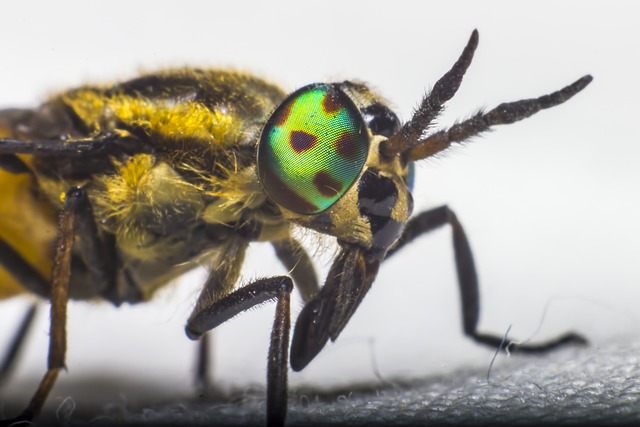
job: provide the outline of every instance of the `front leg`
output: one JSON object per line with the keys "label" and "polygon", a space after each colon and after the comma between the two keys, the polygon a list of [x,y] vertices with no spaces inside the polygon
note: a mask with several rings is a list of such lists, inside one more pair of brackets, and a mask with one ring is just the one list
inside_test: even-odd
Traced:
{"label": "front leg", "polygon": [[[410,220],[407,224],[403,233],[396,244],[387,254],[387,259],[416,238],[424,234],[447,224],[452,228],[455,262],[461,295],[463,324],[464,333],[477,342],[494,347],[504,346],[503,337],[489,334],[482,334],[477,331],[479,316],[479,290],[477,274],[470,246],[463,228],[453,211],[446,206],[442,206],[431,210],[423,212]],[[539,352],[546,352],[565,345],[574,344],[584,345],[588,342],[585,338],[578,334],[570,332],[548,341],[536,344],[522,344],[514,345],[517,350],[530,353]]]}
{"label": "front leg", "polygon": [[197,307],[189,319],[185,329],[188,337],[192,339],[199,339],[202,335],[240,313],[267,301],[277,299],[275,318],[272,329],[270,345],[268,352],[267,381],[267,425],[272,426],[284,426],[287,408],[287,373],[290,321],[290,294],[293,288],[293,281],[287,276],[277,276],[269,278],[260,279],[208,304]]}

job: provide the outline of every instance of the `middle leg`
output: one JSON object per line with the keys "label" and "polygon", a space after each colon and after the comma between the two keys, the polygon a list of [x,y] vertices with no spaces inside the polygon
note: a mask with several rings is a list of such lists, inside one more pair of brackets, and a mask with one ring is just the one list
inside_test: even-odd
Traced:
{"label": "middle leg", "polygon": [[[452,228],[455,262],[461,295],[463,324],[464,333],[475,341],[495,348],[503,346],[503,337],[495,335],[479,333],[477,329],[479,317],[479,290],[477,274],[470,246],[463,228],[453,211],[446,206],[442,206],[431,210],[423,212],[410,220],[406,225],[405,229],[397,243],[387,254],[387,259],[414,239],[424,234],[447,224]],[[525,344],[513,345],[516,350],[532,353],[549,351],[562,346],[573,344],[583,345],[587,343],[587,339],[576,333],[570,332],[545,342],[534,344]]]}
{"label": "middle leg", "polygon": [[260,279],[235,291],[219,300],[215,300],[208,305],[197,307],[189,320],[185,329],[188,337],[192,339],[198,339],[208,331],[216,327],[242,312],[270,300],[277,299],[275,316],[268,353],[267,378],[267,425],[272,426],[280,426],[284,425],[287,407],[287,378],[290,320],[290,294],[293,288],[293,281],[287,276],[277,276],[269,278]]}
{"label": "middle leg", "polygon": [[302,296],[303,301],[306,303],[310,301],[312,297],[318,293],[320,288],[313,263],[308,254],[299,242],[292,237],[285,240],[272,242],[275,251],[277,256],[284,266],[288,269],[289,273]]}

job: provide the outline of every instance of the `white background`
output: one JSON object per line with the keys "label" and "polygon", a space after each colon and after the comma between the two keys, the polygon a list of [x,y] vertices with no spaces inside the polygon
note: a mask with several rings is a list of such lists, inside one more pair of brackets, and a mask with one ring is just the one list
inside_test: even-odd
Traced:
{"label": "white background", "polygon": [[[638,8],[631,2],[403,2],[397,1],[249,2],[70,1],[4,3],[0,8],[0,107],[33,106],[53,92],[84,83],[128,78],[140,71],[169,66],[231,66],[255,72],[291,90],[313,81],[364,79],[384,94],[405,121],[426,91],[457,59],[474,27],[480,31],[479,49],[457,96],[450,103],[440,123],[444,126],[481,108],[552,92],[590,72],[595,82],[568,103],[481,137],[441,158],[419,164],[415,194],[416,212],[445,203],[455,210],[470,236],[481,281],[481,330],[501,334],[510,326],[513,338],[526,338],[542,327],[534,339],[543,339],[571,329],[590,337],[593,347],[614,337],[638,336],[640,293],[640,184],[639,77],[640,28],[637,24]],[[337,342],[329,345],[305,371],[290,375],[291,384],[319,386],[375,379],[373,359],[382,377],[421,377],[456,370],[463,366],[487,366],[493,353],[462,337],[458,294],[448,228],[417,241],[384,266],[373,288]],[[183,327],[204,276],[198,271],[145,305],[115,308],[98,303],[72,303],[69,310],[68,372],[62,375],[52,401],[58,400],[64,385],[104,376],[123,377],[125,382],[153,383],[170,395],[190,392],[195,345],[184,336]],[[267,346],[274,306],[270,303],[220,326],[215,335],[215,377],[218,384],[230,386],[264,382]],[[48,332],[47,311],[42,310],[12,384],[23,384],[29,392],[45,368]],[[246,278],[284,273],[268,245],[253,246],[243,272]],[[0,346],[4,344],[26,304],[18,299],[0,303]],[[296,294],[292,309],[295,317],[302,305]],[[327,274],[327,255],[321,259],[320,274]]]}

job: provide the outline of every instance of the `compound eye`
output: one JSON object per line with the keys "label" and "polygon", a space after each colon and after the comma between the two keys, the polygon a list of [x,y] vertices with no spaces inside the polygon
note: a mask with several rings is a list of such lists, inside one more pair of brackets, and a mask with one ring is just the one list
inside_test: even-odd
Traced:
{"label": "compound eye", "polygon": [[351,99],[334,84],[314,84],[302,88],[292,94],[279,106],[266,123],[259,142],[257,164],[260,179],[267,194],[282,207],[299,214],[317,214],[329,208],[341,198],[359,176],[367,158],[369,147],[369,138],[363,118]]}

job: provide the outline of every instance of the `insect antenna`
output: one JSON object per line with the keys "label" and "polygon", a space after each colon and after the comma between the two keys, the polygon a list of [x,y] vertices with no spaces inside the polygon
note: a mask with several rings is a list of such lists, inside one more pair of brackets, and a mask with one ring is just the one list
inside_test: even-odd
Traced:
{"label": "insect antenna", "polygon": [[536,98],[522,100],[499,105],[487,113],[479,112],[467,120],[456,124],[448,129],[436,132],[421,140],[414,146],[408,147],[406,153],[408,160],[414,161],[427,158],[450,147],[454,143],[459,143],[488,130],[494,125],[511,124],[531,116],[542,110],[556,106],[563,103],[585,88],[592,80],[592,76],[586,75],[573,83],[553,93]]}
{"label": "insect antenna", "polygon": [[443,109],[443,104],[454,96],[461,84],[463,77],[471,62],[475,51],[478,45],[479,37],[478,31],[474,29],[467,44],[459,58],[450,70],[437,81],[430,93],[426,95],[410,120],[402,126],[399,132],[380,145],[380,153],[388,158],[392,157],[397,154],[405,152],[418,144],[421,140],[424,132]]}

